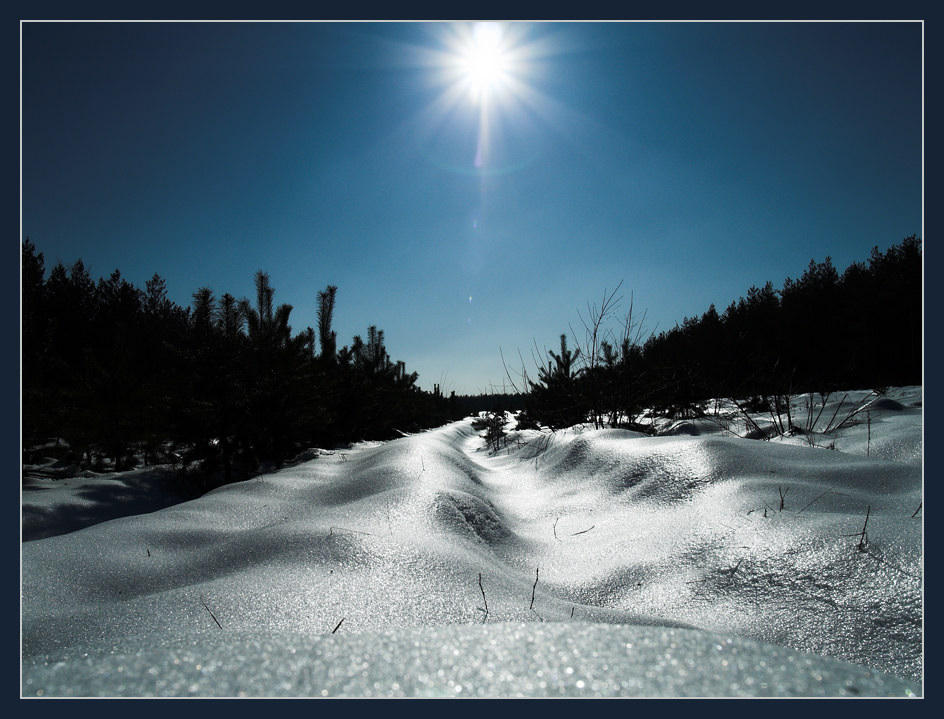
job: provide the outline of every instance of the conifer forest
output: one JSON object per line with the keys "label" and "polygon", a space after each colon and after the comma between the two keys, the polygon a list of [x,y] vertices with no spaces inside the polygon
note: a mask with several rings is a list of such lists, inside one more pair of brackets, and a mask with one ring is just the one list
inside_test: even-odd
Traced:
{"label": "conifer forest", "polygon": [[586,339],[562,334],[533,373],[524,370],[511,393],[458,396],[420,389],[417,374],[388,355],[383,330],[373,325],[340,348],[332,320],[339,289],[333,285],[317,292],[315,325],[296,332],[290,323],[293,307],[278,303],[267,273],[255,272],[255,301],[201,287],[193,293],[191,306],[182,307],[168,298],[165,280],[155,273],[142,290],[125,280],[117,269],[108,277],[94,280],[80,258],[68,268],[59,262],[47,272],[44,256],[28,238],[22,244],[22,437],[25,462],[40,446],[47,455],[53,445],[82,467],[128,469],[139,463],[174,463],[194,493],[256,475],[264,467],[279,467],[305,449],[394,436],[435,427],[477,411],[520,410],[519,424],[561,428],[584,422],[599,426],[631,426],[642,411],[694,418],[712,398],[731,398],[756,411],[794,393],[922,384],[923,347],[922,240],[912,236],[840,271],[828,257],[777,288],[769,281],[719,312],[714,305],[670,329],[645,336],[637,319],[628,316],[618,332],[601,330],[612,294],[585,321]]}

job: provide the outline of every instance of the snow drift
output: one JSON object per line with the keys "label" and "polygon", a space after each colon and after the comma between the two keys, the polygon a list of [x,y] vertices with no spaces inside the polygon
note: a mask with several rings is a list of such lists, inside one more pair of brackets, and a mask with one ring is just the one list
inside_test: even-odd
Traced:
{"label": "snow drift", "polygon": [[[26,696],[910,696],[921,695],[923,590],[921,388],[902,388],[871,404],[863,421],[768,442],[742,439],[733,423],[706,419],[667,424],[658,437],[620,429],[511,432],[499,452],[489,451],[469,419],[401,439],[309,454],[313,459],[155,511],[119,517],[83,496],[82,487],[105,478],[31,479],[23,495],[24,539],[22,546],[22,694]],[[62,525],[61,535],[43,517],[69,517],[70,508],[87,519]],[[96,506],[109,518],[92,524]]]}

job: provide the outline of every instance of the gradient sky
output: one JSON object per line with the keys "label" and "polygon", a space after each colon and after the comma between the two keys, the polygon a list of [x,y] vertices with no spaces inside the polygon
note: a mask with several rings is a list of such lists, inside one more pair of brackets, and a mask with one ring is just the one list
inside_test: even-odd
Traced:
{"label": "gradient sky", "polygon": [[622,281],[623,311],[631,294],[650,331],[665,330],[715,304],[719,312],[754,286],[800,276],[810,261],[830,256],[839,270],[922,230],[922,27],[921,23],[825,22],[743,23],[503,23],[504,77],[476,99],[457,60],[475,36],[468,23],[34,23],[22,23],[22,231],[45,255],[47,268],[82,258],[95,279],[116,270],[141,289],[155,271],[166,279],[171,298],[185,307],[201,286],[254,299],[253,274],[268,271],[277,303],[291,303],[293,331],[314,325],[317,291],[338,285],[335,327],[341,345],[373,324],[384,330],[389,355],[420,374],[420,385],[471,394],[499,388],[505,379],[501,353],[514,368],[557,344],[560,332],[582,331],[579,314]]}

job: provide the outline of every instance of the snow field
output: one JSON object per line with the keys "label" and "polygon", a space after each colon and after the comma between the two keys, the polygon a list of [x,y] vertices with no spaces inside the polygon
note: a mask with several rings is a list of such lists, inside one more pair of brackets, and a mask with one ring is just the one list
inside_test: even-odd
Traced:
{"label": "snow field", "polygon": [[[571,696],[920,695],[923,599],[921,425],[920,388],[903,388],[869,411],[869,420],[809,441],[806,435],[767,442],[741,439],[717,423],[694,421],[683,432],[654,437],[618,429],[512,432],[502,450],[491,453],[467,420],[390,442],[356,445],[153,512],[121,517],[22,544],[23,695],[402,696]],[[594,658],[576,678],[548,665],[547,643]],[[751,658],[726,674],[712,658],[714,644]],[[24,511],[75,497],[53,489],[24,497]],[[444,646],[461,652],[444,676],[430,662]],[[648,647],[642,656],[624,651],[627,643]],[[396,662],[376,660],[391,652]]]}

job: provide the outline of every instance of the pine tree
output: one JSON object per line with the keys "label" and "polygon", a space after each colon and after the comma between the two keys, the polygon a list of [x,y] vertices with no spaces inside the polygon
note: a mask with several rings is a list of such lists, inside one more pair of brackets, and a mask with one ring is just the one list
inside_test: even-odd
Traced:
{"label": "pine tree", "polygon": [[319,341],[321,348],[321,357],[327,364],[334,364],[336,357],[336,333],[332,329],[332,324],[337,286],[330,285],[324,290],[318,292],[318,306],[317,313]]}
{"label": "pine tree", "polygon": [[566,334],[560,334],[560,353],[556,353],[552,350],[547,351],[553,361],[539,368],[538,383],[530,382],[530,404],[527,408],[529,414],[538,421],[554,429],[562,428],[584,422],[590,409],[590,402],[582,390],[579,380],[582,373],[582,368],[577,368],[575,364],[581,353],[579,348],[572,350],[568,349]]}

